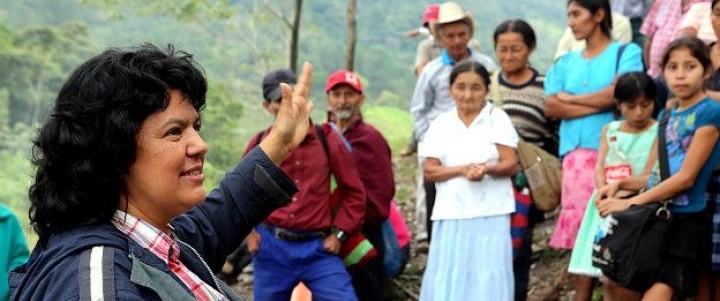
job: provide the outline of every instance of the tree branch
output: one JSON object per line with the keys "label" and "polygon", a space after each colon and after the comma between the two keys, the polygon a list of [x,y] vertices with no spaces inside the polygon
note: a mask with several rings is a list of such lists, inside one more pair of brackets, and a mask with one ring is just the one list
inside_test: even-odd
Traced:
{"label": "tree branch", "polygon": [[271,13],[281,20],[287,27],[292,29],[293,25],[291,21],[279,10],[275,8],[270,4],[269,0],[263,0],[264,5],[268,10]]}

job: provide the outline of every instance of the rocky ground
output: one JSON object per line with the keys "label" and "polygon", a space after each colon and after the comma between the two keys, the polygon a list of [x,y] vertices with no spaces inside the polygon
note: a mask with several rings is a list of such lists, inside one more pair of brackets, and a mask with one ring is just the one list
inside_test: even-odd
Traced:
{"label": "rocky ground", "polygon": [[[533,262],[528,297],[529,301],[571,300],[573,295],[572,284],[564,272],[569,258],[569,252],[563,252],[547,248],[547,239],[553,228],[555,220],[554,214],[549,214],[546,221],[536,226],[535,231]],[[389,288],[387,301],[409,301],[418,299],[420,284],[427,258],[427,243],[414,241],[411,244],[411,259],[403,274],[397,278],[389,280]],[[416,167],[416,156],[398,157],[394,160],[397,187],[396,198],[400,209],[405,217],[412,233],[414,229],[414,175]],[[238,283],[233,286],[238,293],[252,301],[252,273],[250,267],[240,275]]]}

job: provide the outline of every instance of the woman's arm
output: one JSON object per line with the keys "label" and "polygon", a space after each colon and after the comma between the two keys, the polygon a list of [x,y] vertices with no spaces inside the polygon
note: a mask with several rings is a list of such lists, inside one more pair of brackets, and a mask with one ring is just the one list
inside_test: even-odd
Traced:
{"label": "woman's arm", "polygon": [[595,185],[596,189],[600,189],[602,187],[606,185],[605,176],[605,161],[608,151],[608,147],[606,138],[607,130],[607,125],[603,127],[600,140],[600,145],[598,151],[598,157],[596,162],[595,171]]}
{"label": "woman's arm", "polygon": [[423,167],[424,173],[424,180],[431,182],[440,182],[448,180],[457,177],[464,177],[469,169],[469,165],[453,166],[443,166],[440,161],[436,158],[425,158]]}
{"label": "woman's arm", "polygon": [[668,199],[692,187],[699,172],[705,164],[713,149],[720,133],[715,126],[705,125],[696,130],[682,165],[678,172],[651,189],[644,192],[626,201],[610,198],[602,202],[607,202],[599,205],[600,213],[604,216],[610,213],[627,209],[631,205],[636,205],[653,203]]}
{"label": "woman's arm", "polygon": [[497,163],[492,165],[485,165],[486,168],[485,173],[494,176],[503,177],[507,177],[511,176],[516,173],[517,167],[517,153],[515,148],[506,145],[496,144],[497,149],[499,154],[499,159]]}
{"label": "woman's arm", "polygon": [[[644,42],[643,49],[643,60],[646,69],[650,69],[650,67],[651,61],[650,61],[653,38],[654,38],[653,34],[648,34],[650,35],[646,35],[645,44]],[[647,23],[647,18],[646,21]]]}
{"label": "woman's arm", "polygon": [[601,112],[602,110],[590,106],[574,104],[564,100],[560,97],[561,93],[547,96],[544,111],[546,116],[550,118],[563,119],[569,119],[581,117]]}
{"label": "woman's arm", "polygon": [[562,100],[571,104],[586,106],[604,111],[613,108],[614,104],[614,98],[615,78],[610,85],[598,91],[589,93],[578,94],[562,93],[558,93],[558,97]]}

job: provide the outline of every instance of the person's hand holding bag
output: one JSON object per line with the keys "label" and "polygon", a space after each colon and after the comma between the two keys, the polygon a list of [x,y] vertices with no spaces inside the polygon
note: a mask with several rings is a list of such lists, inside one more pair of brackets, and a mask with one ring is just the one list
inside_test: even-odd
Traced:
{"label": "person's hand holding bag", "polygon": [[293,88],[286,84],[281,84],[282,94],[281,106],[274,124],[267,137],[260,143],[260,147],[274,164],[279,166],[284,159],[286,155],[296,148],[303,140],[306,136],[310,126],[309,117],[309,112],[313,107],[313,103],[309,101],[309,97],[312,85],[312,73],[313,69],[311,63],[305,62],[303,66],[302,72],[295,87]]}

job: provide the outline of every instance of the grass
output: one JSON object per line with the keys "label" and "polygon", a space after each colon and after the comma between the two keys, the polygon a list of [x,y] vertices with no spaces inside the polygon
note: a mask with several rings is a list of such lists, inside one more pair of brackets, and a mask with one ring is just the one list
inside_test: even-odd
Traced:
{"label": "grass", "polygon": [[366,107],[363,111],[364,120],[376,127],[383,135],[388,142],[394,154],[396,154],[409,142],[412,131],[412,118],[407,111],[394,107],[376,106],[371,107]]}
{"label": "grass", "polygon": [[414,159],[410,158],[399,158],[398,154],[400,150],[408,144],[412,131],[412,118],[408,112],[394,107],[376,106],[366,108],[363,112],[365,121],[376,127],[383,135],[388,142],[393,153],[393,161],[395,174],[396,188],[396,192],[395,199],[399,206],[409,202],[413,197],[414,192],[416,165]]}

